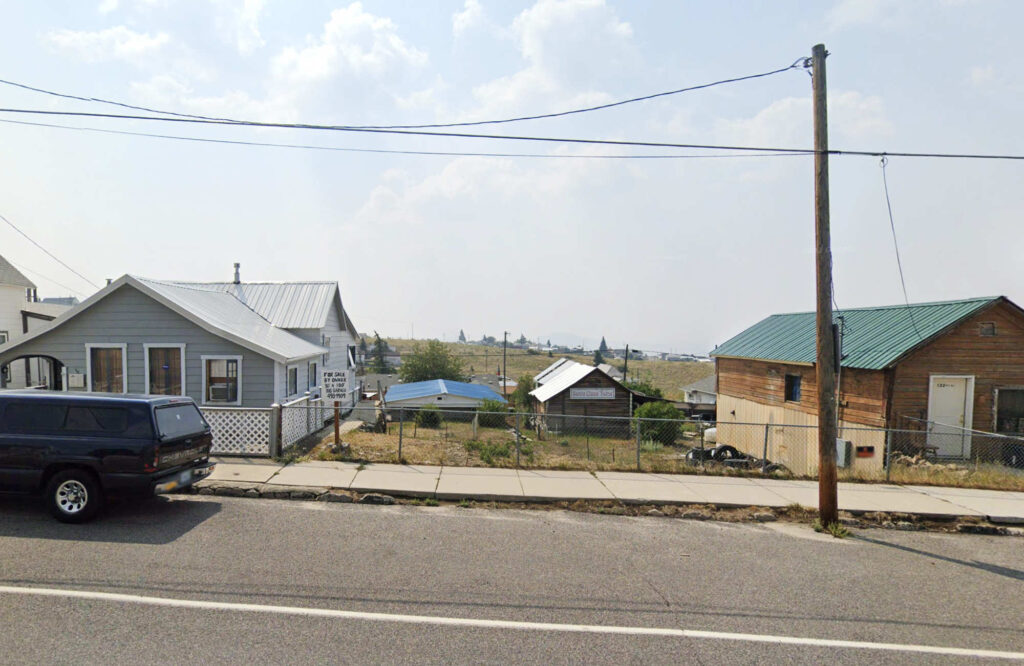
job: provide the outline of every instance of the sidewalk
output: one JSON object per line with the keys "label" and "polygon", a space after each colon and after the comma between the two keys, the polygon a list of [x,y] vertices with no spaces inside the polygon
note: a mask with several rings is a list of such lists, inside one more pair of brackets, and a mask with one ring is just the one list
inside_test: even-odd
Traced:
{"label": "sidewalk", "polygon": [[[369,464],[362,469],[355,463],[313,461],[284,465],[263,459],[219,457],[214,475],[200,483],[235,482],[257,488],[264,486],[346,490],[449,500],[467,499],[502,501],[618,500],[627,503],[710,504],[722,507],[784,507],[795,503],[817,509],[817,482],[739,477],[618,472],[595,472],[403,465]],[[839,509],[856,513],[877,511],[915,514],[926,517],[978,516],[997,523],[1024,524],[1024,492],[979,490],[942,487],[839,483]]]}

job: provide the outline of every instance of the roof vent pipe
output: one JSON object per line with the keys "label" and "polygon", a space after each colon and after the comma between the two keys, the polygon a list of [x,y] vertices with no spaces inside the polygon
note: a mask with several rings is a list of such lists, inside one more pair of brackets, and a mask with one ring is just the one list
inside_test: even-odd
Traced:
{"label": "roof vent pipe", "polygon": [[240,263],[236,262],[234,265],[234,279],[233,281],[235,285],[240,284]]}

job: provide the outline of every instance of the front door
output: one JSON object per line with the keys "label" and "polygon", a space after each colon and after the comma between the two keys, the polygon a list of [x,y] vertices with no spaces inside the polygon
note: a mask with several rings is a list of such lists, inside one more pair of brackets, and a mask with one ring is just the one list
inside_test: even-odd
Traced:
{"label": "front door", "polygon": [[928,411],[928,432],[927,443],[929,447],[934,449],[938,456],[970,457],[971,438],[969,418],[972,412],[974,380],[969,376],[932,376],[930,380]]}

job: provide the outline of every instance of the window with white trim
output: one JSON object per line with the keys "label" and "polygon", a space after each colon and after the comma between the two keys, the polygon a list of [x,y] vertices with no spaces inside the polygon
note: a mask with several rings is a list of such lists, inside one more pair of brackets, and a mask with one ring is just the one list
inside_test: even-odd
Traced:
{"label": "window with white trim", "polygon": [[318,366],[316,362],[310,362],[308,366],[308,389],[314,389],[317,385],[317,372]]}
{"label": "window with white trim", "polygon": [[287,395],[291,396],[298,393],[298,367],[287,367]]}
{"label": "window with white trim", "polygon": [[203,361],[204,371],[204,394],[203,399],[205,403],[239,404],[240,400],[241,359],[237,357],[204,357]]}
{"label": "window with white trim", "polygon": [[94,392],[127,393],[126,370],[127,360],[126,345],[122,344],[86,344],[87,357],[88,391]]}
{"label": "window with white trim", "polygon": [[9,341],[9,332],[7,331],[0,330],[0,345],[4,344]]}
{"label": "window with white trim", "polygon": [[185,395],[184,360],[184,345],[147,345],[143,346],[146,356],[147,386],[147,393],[155,395]]}

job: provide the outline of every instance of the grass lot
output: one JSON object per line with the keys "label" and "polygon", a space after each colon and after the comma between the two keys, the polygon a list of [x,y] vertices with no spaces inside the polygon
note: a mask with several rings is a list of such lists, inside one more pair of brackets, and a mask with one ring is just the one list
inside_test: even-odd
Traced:
{"label": "grass lot", "polygon": [[[998,465],[986,464],[960,465],[934,465],[928,466],[893,464],[889,483],[905,485],[925,485],[996,490],[1024,491],[1024,471]],[[866,482],[886,482],[884,469],[871,473],[840,470],[839,477],[841,481]]]}
{"label": "grass lot", "polygon": [[[636,376],[641,379],[649,381],[670,399],[681,400],[683,395],[679,388],[715,373],[712,363],[676,362],[653,360],[630,360],[628,368],[630,377]],[[495,374],[501,364],[502,354],[501,347],[488,347],[479,345],[446,343],[455,355],[462,359],[467,373],[482,374]],[[508,376],[517,380],[524,375],[534,376],[563,355],[557,354],[550,357],[546,353],[530,354],[523,350],[509,348],[507,359]],[[400,352],[410,352],[417,341],[406,339],[387,339],[388,344]],[[588,365],[592,363],[593,355],[578,355],[566,354],[568,358]],[[621,369],[623,360],[610,360],[611,364]]]}

